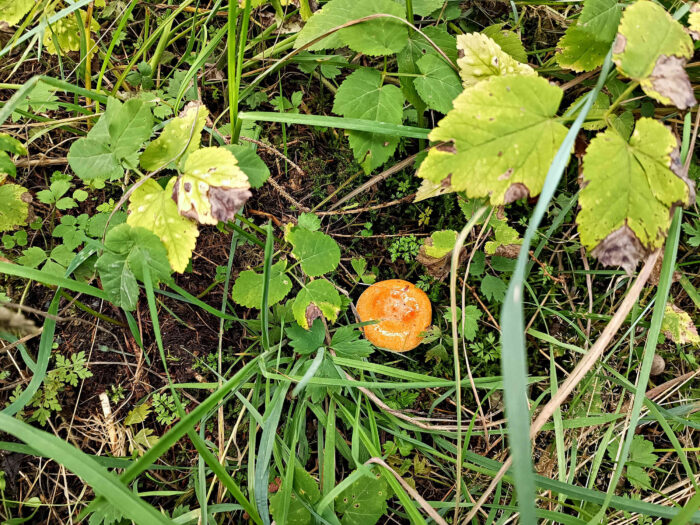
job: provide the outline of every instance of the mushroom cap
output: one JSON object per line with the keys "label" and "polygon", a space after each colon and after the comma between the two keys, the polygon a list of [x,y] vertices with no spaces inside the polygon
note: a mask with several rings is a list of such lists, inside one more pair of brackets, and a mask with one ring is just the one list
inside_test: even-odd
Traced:
{"label": "mushroom cap", "polygon": [[364,326],[365,337],[376,346],[382,348],[397,352],[403,352],[411,350],[418,346],[424,338],[420,335],[427,330],[431,323],[432,313],[431,303],[426,293],[411,283],[401,279],[392,279],[378,282],[367,288],[360,297],[357,303],[357,311],[362,322],[377,320],[381,321],[375,324]]}

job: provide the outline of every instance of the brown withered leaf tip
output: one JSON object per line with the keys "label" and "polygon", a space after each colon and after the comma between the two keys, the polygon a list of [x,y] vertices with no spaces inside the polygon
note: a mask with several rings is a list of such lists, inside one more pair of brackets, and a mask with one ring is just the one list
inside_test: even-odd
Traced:
{"label": "brown withered leaf tip", "polygon": [[622,34],[618,33],[613,44],[613,48],[612,50],[613,54],[619,54],[623,52],[626,46],[626,38]]}
{"label": "brown withered leaf tip", "polygon": [[[208,199],[211,206],[211,215],[218,220],[224,222],[234,219],[236,215],[243,207],[252,194],[248,189],[242,188],[231,188],[210,186],[207,192]],[[194,220],[199,220],[199,215],[193,207],[186,211],[180,211],[181,215]],[[172,199],[178,203],[179,185],[179,181],[173,186]],[[184,183],[184,189],[186,192],[190,191],[190,183]]]}
{"label": "brown withered leaf tip", "polygon": [[686,184],[688,186],[690,199],[687,206],[691,206],[695,203],[696,197],[696,182],[690,179],[687,172],[682,165],[680,157],[680,144],[671,152],[670,157],[671,161],[669,167],[673,173],[683,180]]}
{"label": "brown withered leaf tip", "polygon": [[36,332],[37,328],[33,320],[28,319],[20,312],[16,312],[4,306],[0,306],[0,331],[8,332],[21,337]]}
{"label": "brown withered leaf tip", "polygon": [[678,108],[682,110],[693,106],[697,103],[695,99],[693,88],[685,71],[686,59],[681,57],[661,55],[656,63],[649,79],[654,89],[660,94],[670,99],[671,103]]}
{"label": "brown withered leaf tip", "polygon": [[322,316],[322,312],[319,307],[312,303],[306,307],[305,313],[305,317],[309,328],[313,325],[314,321]]}
{"label": "brown withered leaf tip", "polygon": [[[440,258],[432,257],[426,253],[426,247],[434,245],[431,238],[427,238],[424,243],[420,248],[416,260],[425,267],[426,272],[437,280],[443,281],[450,272],[452,251]],[[466,249],[463,248],[460,253],[459,263],[460,265],[466,260],[467,254]]]}
{"label": "brown withered leaf tip", "polygon": [[626,224],[617,230],[611,233],[592,251],[592,255],[604,266],[621,266],[628,274],[632,274],[637,265],[638,261],[647,254],[641,243],[632,230]]}
{"label": "brown withered leaf tip", "polygon": [[496,248],[495,255],[511,259],[517,259],[520,251],[521,245],[519,244],[509,244],[507,245],[500,245]]}
{"label": "brown withered leaf tip", "polygon": [[504,197],[504,203],[508,204],[524,198],[528,197],[529,193],[528,187],[521,183],[513,183],[506,191]]}

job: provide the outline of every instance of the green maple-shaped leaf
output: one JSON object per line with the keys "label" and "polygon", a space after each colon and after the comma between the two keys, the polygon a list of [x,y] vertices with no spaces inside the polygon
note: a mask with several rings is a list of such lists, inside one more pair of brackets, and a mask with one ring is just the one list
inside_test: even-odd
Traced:
{"label": "green maple-shaped leaf", "polygon": [[582,10],[577,22],[571,24],[567,29],[565,34],[560,40],[557,46],[559,50],[556,56],[560,66],[580,72],[593,70],[602,64],[616,35],[621,15],[621,7],[616,0],[584,0]]}
{"label": "green maple-shaped leaf", "polygon": [[17,25],[21,20],[31,9],[35,5],[35,0],[0,0],[0,21],[4,21],[10,26]]}
{"label": "green maple-shaped leaf", "polygon": [[[340,48],[346,45],[357,52],[373,56],[393,54],[404,48],[408,39],[407,27],[400,20],[385,17],[371,20],[338,30],[309,47],[311,51]],[[298,34],[294,47],[298,49],[331,30],[353,20],[377,14],[387,14],[402,18],[406,11],[398,4],[390,0],[331,0],[312,16]]]}
{"label": "green maple-shaped leaf", "polygon": [[[419,33],[412,31],[409,35],[408,43],[397,55],[397,63],[400,73],[404,74],[399,79],[404,96],[416,109],[424,107],[424,103],[414,86],[414,76],[420,73],[417,62],[426,55],[440,56],[434,47]],[[456,40],[454,36],[450,35],[443,26],[429,26],[422,29],[423,33],[448,56],[452,63],[456,63],[457,57]]]}
{"label": "green maple-shaped leaf", "polygon": [[677,141],[669,129],[659,122],[649,118],[641,118],[628,142],[614,130],[609,129],[597,135],[588,146],[583,162],[583,188],[578,199],[581,209],[577,217],[581,243],[604,264],[622,266],[631,272],[638,260],[646,251],[656,249],[662,245],[671,221],[670,207],[675,204],[689,204],[693,198],[689,185],[673,171],[679,164],[676,153],[675,162],[672,156],[678,146]]}
{"label": "green maple-shaped leaf", "polygon": [[444,141],[450,144],[432,148],[418,170],[418,176],[437,185],[446,183],[456,191],[466,191],[468,198],[489,197],[492,205],[509,203],[529,195],[533,196],[540,193],[548,168],[566,133],[566,128],[554,118],[563,94],[561,89],[536,76],[496,76],[467,89],[454,101],[454,107],[430,134],[431,141]]}
{"label": "green maple-shaped leaf", "polygon": [[[60,52],[64,54],[71,51],[80,51],[81,34],[76,15],[78,13],[83,25],[87,22],[87,13],[83,10],[78,10],[60,19],[44,31],[43,44],[48,52],[55,55]],[[93,16],[90,22],[90,32],[98,31],[101,28]],[[88,48],[95,46],[92,40],[89,36],[87,43]]]}
{"label": "green maple-shaped leaf", "polygon": [[140,162],[142,168],[149,171],[153,171],[166,166],[179,158],[184,158],[193,151],[199,148],[201,140],[201,133],[205,126],[208,110],[204,106],[191,101],[183,110],[178,117],[171,119],[166,125],[158,138],[149,143],[141,155]]}
{"label": "green maple-shaped leaf", "polygon": [[696,326],[689,314],[672,303],[668,303],[665,308],[663,321],[661,329],[666,338],[678,344],[690,344],[696,347],[700,346],[700,337]]}
{"label": "green maple-shaped leaf", "polygon": [[168,259],[173,270],[179,273],[184,272],[194,250],[199,231],[196,223],[178,213],[177,205],[171,197],[176,179],[172,177],[165,189],[152,179],[148,179],[133,192],[129,200],[129,215],[126,222],[131,226],[145,228],[157,235],[167,250]]}
{"label": "green maple-shaped leaf", "polygon": [[105,251],[97,261],[96,266],[99,273],[103,288],[110,298],[112,303],[126,310],[132,310],[136,308],[139,293],[137,280],[144,282],[144,272],[150,271],[153,284],[169,279],[171,270],[168,262],[166,250],[157,236],[145,228],[133,227],[127,224],[122,224],[110,230],[105,239]]}
{"label": "green maple-shaped leaf", "polygon": [[[333,108],[334,112],[345,117],[373,120],[395,124],[401,124],[403,116],[403,108],[404,98],[399,88],[393,85],[383,84],[381,73],[373,69],[362,68],[349,75],[342,83],[335,96]],[[367,173],[384,164],[393,154],[398,144],[398,137],[389,136],[375,133],[355,131],[348,131],[349,141],[355,157]]]}
{"label": "green maple-shaped leaf", "polygon": [[15,184],[5,184],[0,186],[0,232],[8,231],[25,224],[28,217],[28,203],[31,202],[31,197],[26,188]]}
{"label": "green maple-shaped leaf", "polygon": [[327,279],[316,279],[305,284],[298,294],[292,305],[292,312],[297,323],[305,329],[309,329],[309,318],[315,318],[314,312],[317,308],[326,318],[332,322],[336,321],[340,308],[341,302],[339,294],[333,285]]}
{"label": "green maple-shaped leaf", "polygon": [[[262,305],[263,295],[264,275],[250,270],[246,270],[240,273],[233,286],[232,291],[232,299],[238,304],[247,308],[255,308],[260,309]],[[292,282],[290,277],[286,273],[287,261],[279,261],[271,266],[268,296],[268,305],[271,306],[278,303],[284,299],[290,291],[292,287]]]}
{"label": "green maple-shaped leaf", "polygon": [[457,232],[453,230],[444,230],[431,233],[430,239],[432,242],[430,245],[426,244],[425,253],[430,256],[435,258],[439,258],[443,257],[451,252],[455,245],[457,237]]}
{"label": "green maple-shaped leaf", "polygon": [[131,99],[123,103],[113,98],[109,98],[105,112],[86,137],[80,139],[71,145],[68,155],[69,164],[78,177],[85,181],[97,179],[107,179],[114,180],[124,175],[123,163],[135,166],[138,152],[141,146],[152,134],[153,118],[149,106],[141,100]]}
{"label": "green maple-shaped leaf", "polygon": [[335,510],[342,515],[341,525],[370,525],[376,523],[386,510],[386,500],[389,494],[386,484],[382,478],[374,475],[359,478],[340,494],[335,500]]}
{"label": "green maple-shaped leaf", "polygon": [[284,237],[293,245],[292,254],[300,263],[303,271],[309,276],[316,277],[332,271],[338,266],[340,259],[340,250],[338,245],[331,237],[324,233],[319,231],[311,231],[301,227],[293,227]]}
{"label": "green maple-shaped leaf", "polygon": [[664,104],[671,104],[681,109],[685,109],[696,104],[694,92],[685,69],[686,61],[693,56],[693,43],[685,28],[658,4],[647,0],[639,0],[624,11],[613,48],[613,59],[622,74],[638,82],[646,94]]}
{"label": "green maple-shaped leaf", "polygon": [[418,60],[417,65],[422,76],[417,77],[413,80],[415,88],[422,99],[428,107],[442,113],[448,113],[452,108],[452,101],[462,92],[462,86],[458,75],[450,65],[446,63],[442,57],[430,54],[422,57]]}
{"label": "green maple-shaped leaf", "polygon": [[252,194],[249,190],[250,186],[247,176],[239,167],[235,156],[225,148],[209,147],[193,151],[185,161],[184,174],[177,179],[174,194],[180,214],[193,219],[202,224],[216,225],[220,221],[231,221]]}
{"label": "green maple-shaped leaf", "polygon": [[457,48],[463,54],[457,61],[464,87],[472,86],[486,79],[496,76],[518,75],[529,76],[536,76],[535,72],[530,66],[519,62],[503,51],[495,41],[482,33],[471,33],[457,36]]}

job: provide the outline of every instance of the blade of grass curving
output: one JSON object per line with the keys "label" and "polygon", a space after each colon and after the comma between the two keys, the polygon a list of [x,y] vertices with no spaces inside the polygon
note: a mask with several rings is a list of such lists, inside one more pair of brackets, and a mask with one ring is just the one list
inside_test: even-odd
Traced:
{"label": "blade of grass curving", "polygon": [[69,278],[57,276],[49,273],[34,269],[24,267],[16,264],[0,262],[0,274],[10,275],[36,281],[45,285],[56,286],[108,301],[108,296],[103,290]]}
{"label": "blade of grass curving", "polygon": [[269,312],[268,303],[271,267],[274,247],[274,244],[271,221],[267,225],[267,234],[265,246],[264,257],[263,282],[263,289],[261,310],[262,332],[262,337],[263,349],[267,352],[270,348],[269,325]]}
{"label": "blade of grass curving", "polygon": [[297,396],[306,386],[309,382],[314,376],[320,367],[325,356],[325,347],[322,346],[318,348],[317,354],[311,363],[311,364],[298,383],[292,391],[292,397]]}
{"label": "blade of grass curving", "polygon": [[[595,86],[587,95],[586,101],[557,152],[548,171],[542,191],[527,228],[505,299],[501,315],[501,363],[504,380],[504,396],[510,447],[513,460],[513,471],[521,523],[528,525],[536,524],[535,511],[535,487],[531,456],[529,407],[527,401],[527,372],[523,312],[523,290],[531,243],[554,195],[569,160],[572,148],[583,123],[606,80],[612,65],[611,52],[608,52]],[[467,516],[466,521],[472,519],[489,494],[488,489]]]}
{"label": "blade of grass curving", "polygon": [[263,426],[256,460],[254,480],[254,490],[256,506],[264,525],[270,525],[270,516],[268,506],[268,491],[270,460],[272,455],[274,442],[285,398],[290,385],[290,381],[280,381],[277,385],[273,396],[265,413],[265,421]]}
{"label": "blade of grass curving", "polygon": [[616,488],[627,460],[638,422],[645,397],[646,388],[649,380],[651,368],[657,345],[672,280],[680,237],[680,231],[682,219],[682,208],[677,207],[674,214],[667,238],[651,322],[649,329],[646,335],[646,340],[642,356],[642,360],[635,387],[637,392],[633,399],[632,408],[629,415],[629,423],[625,438],[618,452],[616,468],[610,480],[606,498],[600,510],[589,523],[598,523],[604,516],[610,500]]}
{"label": "blade of grass curving", "polygon": [[109,503],[120,509],[123,514],[137,523],[142,525],[162,524],[166,525],[172,522],[133,493],[117,478],[100,465],[92,458],[56,436],[35,428],[4,413],[0,413],[0,426],[3,430],[37,449],[42,453],[78,476],[98,493],[103,495]]}
{"label": "blade of grass curving", "polygon": [[240,120],[284,123],[344,129],[369,132],[393,136],[423,139],[427,139],[430,130],[411,126],[399,125],[371,120],[328,116],[269,112],[240,112],[238,116]]}

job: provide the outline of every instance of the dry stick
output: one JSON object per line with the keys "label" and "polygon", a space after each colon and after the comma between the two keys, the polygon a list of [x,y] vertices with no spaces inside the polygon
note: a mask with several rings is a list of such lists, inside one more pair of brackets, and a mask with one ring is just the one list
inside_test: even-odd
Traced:
{"label": "dry stick", "polygon": [[[661,251],[657,250],[648,256],[645,263],[620,306],[596,342],[589,351],[579,362],[559,388],[557,392],[543,408],[530,427],[530,439],[534,439],[538,433],[555,411],[566,399],[599,359],[635,304],[653,270],[654,266],[660,255]],[[513,460],[511,455],[506,460],[486,490],[466,517],[462,523],[468,524],[495,489],[497,485],[512,465]]]}
{"label": "dry stick", "polygon": [[316,212],[316,215],[322,216],[331,215],[338,215],[357,214],[369,211],[372,211],[389,207],[403,203],[412,200],[416,196],[416,192],[412,194],[389,202],[367,207],[355,209],[332,211],[320,212]]}
{"label": "dry stick", "polygon": [[349,200],[371,187],[382,181],[412,164],[417,155],[417,153],[401,161],[375,176],[365,183],[351,192],[347,195],[340,199],[329,208],[329,212],[319,212],[319,214],[330,214],[330,211],[334,210]]}
{"label": "dry stick", "polygon": [[240,139],[244,141],[253,143],[258,146],[263,148],[282,159],[300,173],[300,175],[305,176],[305,172],[294,162],[281,152],[275,148],[261,141],[252,138],[241,136]]}
{"label": "dry stick", "polygon": [[447,525],[447,523],[423,497],[412,487],[392,468],[381,458],[373,457],[366,461],[364,465],[372,464],[376,464],[381,466],[389,471],[409,494],[416,500],[424,511],[437,523],[441,525]]}

